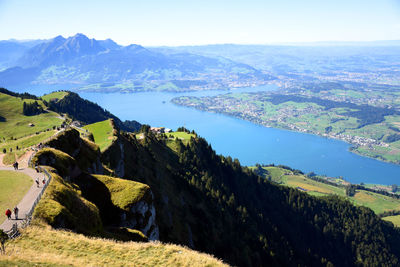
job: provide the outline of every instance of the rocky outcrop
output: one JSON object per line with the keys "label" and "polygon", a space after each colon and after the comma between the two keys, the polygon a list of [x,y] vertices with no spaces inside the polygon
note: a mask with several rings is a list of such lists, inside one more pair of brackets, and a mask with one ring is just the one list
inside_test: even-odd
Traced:
{"label": "rocky outcrop", "polygon": [[117,166],[115,170],[116,175],[120,177],[124,177],[125,173],[125,169],[124,154],[124,147],[122,143],[119,143],[120,154],[120,158],[118,162]]}
{"label": "rocky outcrop", "polygon": [[121,226],[139,230],[149,238],[149,240],[159,240],[159,229],[156,223],[156,210],[154,204],[154,198],[153,194],[150,189],[146,194],[146,195],[143,199],[134,204],[129,207],[129,212],[124,211],[121,217]]}
{"label": "rocky outcrop", "polygon": [[103,168],[102,164],[100,160],[100,152],[98,146],[91,142],[80,138],[80,135],[78,131],[74,129],[68,129],[48,140],[44,145],[61,151],[67,154],[75,159],[78,166],[82,172],[97,174],[103,174]]}

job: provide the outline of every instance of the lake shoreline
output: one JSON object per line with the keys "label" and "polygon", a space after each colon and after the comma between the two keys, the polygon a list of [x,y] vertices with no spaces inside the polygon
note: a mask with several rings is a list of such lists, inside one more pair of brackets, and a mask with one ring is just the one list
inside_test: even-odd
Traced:
{"label": "lake shoreline", "polygon": [[[121,93],[100,93],[78,92],[82,97],[98,104],[118,117],[122,120],[134,120],[154,126],[163,126],[173,129],[183,126],[189,129],[193,129],[210,143],[217,153],[239,159],[244,166],[251,166],[257,163],[272,163],[289,166],[307,173],[312,172],[331,177],[344,177],[346,181],[356,184],[361,182],[368,183],[389,185],[394,184],[400,184],[398,173],[400,173],[400,166],[395,164],[385,162],[350,152],[348,143],[336,139],[326,138],[316,135],[282,129],[267,127],[234,117],[221,114],[213,113],[176,105],[170,102],[172,98],[180,96],[211,96],[233,91],[203,91],[188,93],[173,93],[149,92],[129,94]],[[37,95],[41,95],[56,90],[68,89],[68,87],[50,87],[20,88],[16,91],[28,91]],[[237,89],[232,92],[276,91],[279,87],[275,85],[261,87]]]}
{"label": "lake shoreline", "polygon": [[372,157],[359,152],[354,149],[358,148],[352,143],[342,138],[338,138],[330,136],[318,134],[307,130],[303,131],[297,131],[288,127],[282,127],[265,124],[255,121],[247,119],[244,118],[240,116],[236,116],[232,114],[224,112],[217,112],[212,110],[204,109],[199,109],[195,107],[187,105],[184,105],[174,102],[173,99],[171,101],[174,105],[186,107],[205,112],[210,112],[210,113],[226,115],[227,116],[245,121],[258,125],[262,126],[266,128],[270,128],[284,130],[296,133],[300,133],[307,134],[324,138],[329,139],[341,141],[351,146],[348,149],[348,151],[355,154],[363,157],[368,158],[382,162],[395,165],[400,167],[400,162],[394,162],[390,161],[377,157]]}

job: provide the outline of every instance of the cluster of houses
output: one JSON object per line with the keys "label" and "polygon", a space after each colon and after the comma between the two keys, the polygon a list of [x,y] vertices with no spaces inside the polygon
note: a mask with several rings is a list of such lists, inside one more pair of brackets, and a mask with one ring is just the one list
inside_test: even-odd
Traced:
{"label": "cluster of houses", "polygon": [[168,133],[172,132],[172,130],[168,128],[162,127],[152,127],[151,126],[150,131],[157,134]]}

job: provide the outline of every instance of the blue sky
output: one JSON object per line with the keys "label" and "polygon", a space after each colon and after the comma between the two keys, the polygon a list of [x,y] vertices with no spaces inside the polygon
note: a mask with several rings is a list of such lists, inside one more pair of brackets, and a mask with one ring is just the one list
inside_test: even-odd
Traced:
{"label": "blue sky", "polygon": [[263,44],[289,42],[336,41],[400,40],[400,0],[240,0],[115,0],[111,1],[93,0],[77,1],[51,0],[0,0],[0,40],[13,38],[18,39],[47,39],[61,34],[65,37],[81,32],[92,38],[101,39],[110,38],[121,44],[164,45],[183,45],[229,43],[252,44]]}

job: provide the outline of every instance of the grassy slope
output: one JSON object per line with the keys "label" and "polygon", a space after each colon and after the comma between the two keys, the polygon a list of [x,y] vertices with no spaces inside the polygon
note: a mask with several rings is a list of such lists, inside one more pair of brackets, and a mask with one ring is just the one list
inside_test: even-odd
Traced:
{"label": "grassy slope", "polygon": [[40,143],[54,135],[56,133],[54,130],[53,130],[42,132],[41,133],[28,136],[20,138],[16,140],[8,140],[10,141],[0,143],[0,148],[1,152],[4,148],[6,148],[8,152],[11,147],[14,150],[17,146],[20,148],[27,148]]}
{"label": "grassy slope", "polygon": [[187,145],[189,142],[191,137],[195,137],[195,135],[190,133],[182,132],[174,132],[166,134],[170,139],[167,143],[167,146],[171,149],[175,151],[177,150],[176,142],[172,141],[178,139],[181,140],[184,145]]}
{"label": "grassy slope", "polygon": [[207,254],[199,253],[180,246],[157,243],[143,243],[127,242],[123,243],[109,240],[94,238],[89,238],[75,233],[63,231],[58,231],[47,228],[30,227],[23,232],[22,236],[9,242],[6,247],[7,252],[7,256],[0,256],[0,266],[12,266],[16,265],[21,266],[32,266],[34,262],[41,265],[62,266],[171,266],[226,266],[220,261]]}
{"label": "grassy slope", "polygon": [[[345,189],[312,180],[303,175],[295,175],[290,171],[277,167],[265,167],[271,176],[272,181],[295,188],[299,187],[307,190],[307,193],[317,196],[322,196],[330,194],[335,194],[346,198]],[[356,205],[369,207],[377,214],[383,213],[385,211],[396,210],[400,210],[400,200],[379,194],[362,190],[357,190],[355,197],[346,197]]]}
{"label": "grassy slope", "polygon": [[14,152],[9,152],[11,153],[8,153],[4,155],[2,163],[5,165],[10,165],[16,161],[16,156]]}
{"label": "grassy slope", "polygon": [[54,172],[50,172],[52,176],[52,179],[42,198],[35,209],[33,216],[34,218],[34,223],[43,222],[50,225],[61,224],[65,227],[80,232],[91,234],[97,234],[102,231],[102,226],[98,209],[94,204],[81,197],[79,190],[67,182]]}
{"label": "grassy slope", "polygon": [[0,225],[5,219],[4,213],[7,208],[12,210],[19,202],[23,197],[29,189],[33,183],[31,178],[27,175],[20,173],[12,171],[0,171],[0,212],[2,212],[0,219]]}
{"label": "grassy slope", "polygon": [[[223,266],[221,262],[207,255],[192,251],[179,246],[156,243],[141,243],[127,242],[123,243],[105,239],[91,238],[71,232],[58,231],[51,229],[46,224],[62,223],[68,228],[95,235],[102,235],[101,224],[99,216],[99,211],[93,204],[82,197],[79,188],[67,182],[52,171],[53,179],[34,212],[34,224],[41,226],[30,227],[23,233],[22,237],[7,244],[8,256],[0,259],[0,267],[3,261],[4,265],[24,265],[29,266],[33,263],[55,266],[71,265],[76,266],[128,266],[132,265],[139,266]],[[105,184],[110,191],[113,203],[122,208],[126,207],[143,196],[149,189],[147,185],[131,181],[100,175],[96,175],[95,178]],[[69,160],[65,153],[52,149],[45,149],[48,153],[53,152],[60,163],[56,164],[65,167]],[[109,237],[114,237],[109,232]]]}
{"label": "grassy slope", "polygon": [[[7,141],[10,137],[19,138],[26,136],[35,134],[36,132],[40,132],[53,127],[61,125],[62,121],[58,116],[58,114],[53,112],[48,112],[33,116],[25,116],[22,114],[23,102],[33,102],[34,100],[27,99],[23,101],[19,98],[14,97],[0,93],[0,115],[5,118],[6,118],[6,122],[0,122],[0,138],[3,139],[3,136]],[[36,126],[30,127],[28,123],[32,123]],[[41,100],[37,102],[41,105]]]}
{"label": "grassy slope", "polygon": [[54,92],[43,96],[40,98],[48,102],[53,99],[55,99],[59,100],[63,98],[64,96],[68,94],[68,92],[62,91],[58,92]]}
{"label": "grassy slope", "polygon": [[400,215],[395,215],[397,216],[389,216],[382,218],[382,219],[393,223],[395,226],[400,227]]}
{"label": "grassy slope", "polygon": [[107,120],[103,121],[88,125],[82,128],[89,130],[87,131],[89,131],[93,134],[95,143],[99,145],[101,151],[103,151],[108,147],[110,146],[113,140],[113,128],[111,124],[110,120]]}
{"label": "grassy slope", "polygon": [[111,200],[113,204],[120,208],[125,210],[130,208],[129,207],[133,204],[141,200],[144,196],[146,192],[150,189],[147,185],[133,181],[122,179],[112,177],[103,175],[92,175],[97,179],[103,183],[109,190],[111,194]]}

